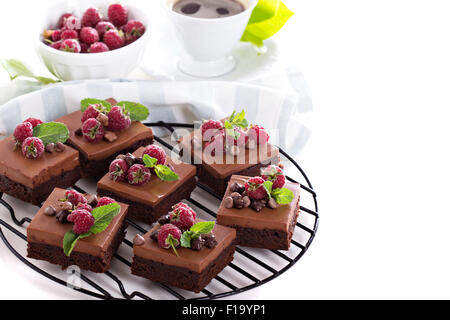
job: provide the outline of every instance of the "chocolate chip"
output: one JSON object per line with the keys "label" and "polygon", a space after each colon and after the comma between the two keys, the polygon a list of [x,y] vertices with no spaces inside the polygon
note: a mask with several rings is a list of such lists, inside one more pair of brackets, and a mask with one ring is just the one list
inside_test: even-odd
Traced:
{"label": "chocolate chip", "polygon": [[234,206],[235,208],[240,209],[244,208],[244,202],[242,197],[234,199]]}
{"label": "chocolate chip", "polygon": [[91,207],[95,207],[97,205],[98,201],[98,197],[94,194],[86,194],[84,195],[87,201],[87,204],[91,206]]}
{"label": "chocolate chip", "polygon": [[276,209],[278,206],[278,205],[274,198],[272,198],[268,201],[267,206],[272,209]]}
{"label": "chocolate chip", "polygon": [[199,237],[199,238],[191,240],[191,249],[196,251],[200,251],[203,247],[205,243],[205,241],[201,238],[203,237]]}
{"label": "chocolate chip", "polygon": [[50,143],[46,145],[45,150],[46,152],[51,153],[55,152],[56,146],[54,143]]}
{"label": "chocolate chip", "polygon": [[138,164],[144,165],[144,162],[142,157],[136,157],[135,159],[135,163]]}
{"label": "chocolate chip", "polygon": [[280,169],[284,169],[285,168],[284,164],[280,163],[279,162],[278,166]]}
{"label": "chocolate chip", "polygon": [[115,158],[121,160],[125,160],[126,156],[124,154],[120,154]]}
{"label": "chocolate chip", "polygon": [[67,211],[61,211],[56,214],[56,218],[60,223],[64,224],[68,223],[68,222],[67,218],[70,213]]}
{"label": "chocolate chip", "polygon": [[208,234],[210,235],[204,235],[202,236],[204,241],[205,241],[204,244],[206,247],[212,249],[216,247],[218,243],[214,235],[212,234]]}
{"label": "chocolate chip", "polygon": [[157,242],[158,240],[158,238],[159,230],[157,230],[153,232],[150,236],[150,237],[152,240]]}
{"label": "chocolate chip", "polygon": [[66,147],[63,143],[59,142],[58,141],[55,145],[55,148],[56,152],[60,152],[59,153],[64,151]]}
{"label": "chocolate chip", "polygon": [[237,192],[234,192],[230,194],[230,197],[234,199],[233,200],[240,198],[242,198],[242,195],[241,194]]}
{"label": "chocolate chip", "polygon": [[227,15],[229,14],[229,10],[226,8],[217,8],[216,11],[219,15]]}
{"label": "chocolate chip", "polygon": [[52,206],[47,207],[44,211],[44,214],[47,216],[55,216],[56,214],[56,209]]}
{"label": "chocolate chip", "polygon": [[163,215],[165,216],[161,216],[158,220],[158,222],[161,226],[162,225],[170,223],[170,216],[168,215]]}
{"label": "chocolate chip", "polygon": [[248,208],[250,206],[251,202],[250,198],[247,196],[245,196],[242,198],[243,202],[243,206],[244,208]]}
{"label": "chocolate chip", "polygon": [[63,201],[65,202],[59,202],[59,208],[63,211],[73,210],[73,205],[72,203],[68,201]]}
{"label": "chocolate chip", "polygon": [[137,234],[134,239],[133,242],[133,244],[137,246],[141,246],[145,244],[145,239],[141,235]]}
{"label": "chocolate chip", "polygon": [[83,136],[83,133],[81,128],[77,128],[79,129],[76,129],[74,133],[75,135],[80,137]]}
{"label": "chocolate chip", "polygon": [[250,206],[253,209],[258,212],[259,212],[266,206],[267,202],[264,198],[263,200],[252,200]]}
{"label": "chocolate chip", "polygon": [[96,119],[105,127],[108,127],[108,116],[103,113],[99,113]]}
{"label": "chocolate chip", "polygon": [[237,182],[233,182],[230,187],[230,190],[233,192],[239,192],[237,193],[241,194],[245,191],[245,187],[241,184]]}
{"label": "chocolate chip", "polygon": [[129,167],[133,166],[135,163],[135,157],[130,153],[129,153],[125,156],[125,160]]}
{"label": "chocolate chip", "polygon": [[223,201],[224,203],[225,208],[229,209],[233,208],[234,204],[234,202],[233,198],[229,197],[225,197]]}
{"label": "chocolate chip", "polygon": [[194,3],[189,3],[185,5],[181,8],[181,11],[185,14],[194,14],[200,10],[200,4]]}
{"label": "chocolate chip", "polygon": [[117,140],[118,138],[116,134],[117,133],[115,133],[111,131],[105,131],[105,133],[103,137],[103,139],[107,141],[108,142],[113,142]]}

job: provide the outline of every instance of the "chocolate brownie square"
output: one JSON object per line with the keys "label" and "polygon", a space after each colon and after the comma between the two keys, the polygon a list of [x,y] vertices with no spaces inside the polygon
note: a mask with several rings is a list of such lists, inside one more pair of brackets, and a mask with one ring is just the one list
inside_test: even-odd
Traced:
{"label": "chocolate brownie square", "polygon": [[[237,233],[236,241],[237,245],[278,250],[287,250],[289,249],[294,230],[300,210],[299,206],[300,194],[300,185],[295,183],[287,182],[284,187],[290,189],[294,194],[294,199],[291,203],[284,205],[279,205],[275,210],[265,206],[259,213],[250,207],[240,209],[234,208],[226,208],[223,200],[217,214],[217,223],[226,226],[236,229]],[[232,193],[230,186],[235,182],[244,185],[250,177],[235,175],[231,177],[224,199]]]}
{"label": "chocolate brownie square", "polygon": [[0,183],[0,191],[19,199],[37,205],[41,204],[48,197],[55,187],[66,188],[73,186],[81,177],[81,172],[78,152],[72,148],[67,146],[62,152],[55,152],[51,153],[45,152],[38,159],[31,159],[24,157],[20,149],[15,148],[16,143],[14,137],[10,136],[0,142]]}
{"label": "chocolate brownie square", "polygon": [[[235,241],[236,233],[234,229],[222,226],[216,224],[212,233],[213,233],[217,241],[217,246],[212,249],[204,247],[199,252],[188,248],[177,247],[178,256],[170,249],[161,248],[156,241],[152,240],[150,237],[153,232],[160,228],[160,224],[156,224],[149,232],[144,235],[144,245],[134,245],[133,251],[134,255],[131,270],[132,274],[146,278],[150,280],[198,293],[208,285],[214,277],[220,273],[233,259],[235,248]],[[197,223],[202,220],[196,220]]]}
{"label": "chocolate brownie square", "polygon": [[53,264],[61,265],[65,269],[72,265],[76,265],[82,269],[98,273],[102,273],[108,270],[113,256],[125,236],[127,225],[125,219],[128,209],[128,205],[120,203],[121,211],[111,222],[107,228],[102,232],[82,239],[78,241],[69,257],[64,253],[63,246],[63,240],[66,233],[72,229],[73,225],[69,223],[64,224],[58,221],[56,217],[46,215],[45,211],[49,206],[56,207],[61,199],[65,197],[65,190],[56,188],[45,202],[30,224],[27,229],[28,253],[29,258],[48,261]]}

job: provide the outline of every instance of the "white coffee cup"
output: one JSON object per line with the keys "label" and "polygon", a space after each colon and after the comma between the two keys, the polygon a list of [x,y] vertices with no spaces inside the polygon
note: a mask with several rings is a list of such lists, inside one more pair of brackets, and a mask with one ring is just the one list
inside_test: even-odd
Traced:
{"label": "white coffee cup", "polygon": [[180,53],[180,58],[178,65],[180,70],[192,76],[208,78],[221,76],[230,72],[235,68],[237,61],[232,55],[232,51],[235,46],[240,40],[248,23],[252,12],[259,0],[235,0],[241,2],[244,6],[245,10],[238,14],[226,17],[209,19],[205,18],[199,18],[181,14],[176,12],[172,9],[177,0],[164,0],[167,13],[170,20],[174,25],[178,39],[184,52]]}

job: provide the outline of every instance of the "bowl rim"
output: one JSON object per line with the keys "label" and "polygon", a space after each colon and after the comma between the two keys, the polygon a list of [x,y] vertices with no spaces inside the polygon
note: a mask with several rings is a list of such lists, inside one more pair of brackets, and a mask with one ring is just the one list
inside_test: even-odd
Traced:
{"label": "bowl rim", "polygon": [[[151,23],[148,16],[144,11],[133,5],[127,3],[126,6],[131,11],[138,11],[145,21],[141,21],[145,26],[146,29],[144,33],[140,38],[133,42],[129,44],[118,49],[112,50],[105,52],[89,54],[91,53],[76,53],[63,51],[52,48],[44,43],[42,40],[42,30],[40,30],[35,40],[36,46],[37,48],[48,52],[49,54],[63,58],[70,58],[68,57],[76,58],[77,61],[82,62],[91,62],[93,59],[98,58],[95,60],[103,59],[117,55],[119,55],[137,48],[134,47],[143,46],[150,36],[151,30]],[[61,1],[56,3],[51,7],[55,7],[65,2]],[[106,0],[104,4],[109,4]],[[102,64],[106,64],[109,62],[105,62]],[[70,63],[68,60],[67,62],[69,65]]]}

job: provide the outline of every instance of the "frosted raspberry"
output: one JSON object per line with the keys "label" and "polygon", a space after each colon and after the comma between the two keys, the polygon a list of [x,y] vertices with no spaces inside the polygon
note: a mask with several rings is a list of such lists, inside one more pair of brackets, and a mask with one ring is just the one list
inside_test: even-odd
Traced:
{"label": "frosted raspberry", "polygon": [[65,192],[65,196],[67,200],[75,206],[82,203],[87,203],[87,200],[82,194],[75,190],[68,190]]}
{"label": "frosted raspberry", "polygon": [[98,9],[94,8],[88,8],[84,13],[82,17],[82,21],[81,22],[83,27],[95,27],[102,19],[101,15]]}
{"label": "frosted raspberry", "polygon": [[76,53],[80,53],[81,51],[81,47],[78,41],[74,39],[67,39],[62,42],[59,49],[61,51]]}
{"label": "frosted raspberry", "polygon": [[78,37],[78,32],[75,30],[64,30],[61,34],[61,40],[73,39],[77,39],[78,41],[79,35]]}
{"label": "frosted raspberry", "polygon": [[128,170],[127,179],[130,184],[138,186],[143,185],[149,182],[151,175],[151,174],[150,170],[143,165],[137,164],[132,165]]}
{"label": "frosted raspberry", "polygon": [[62,33],[63,31],[59,29],[58,30],[54,30],[54,32],[52,34],[52,41],[55,42],[56,42],[62,39]]}
{"label": "frosted raspberry", "polygon": [[101,140],[104,136],[104,134],[105,134],[103,125],[97,120],[93,118],[90,118],[85,121],[82,126],[82,130],[83,136],[85,140],[91,143],[94,143]]}
{"label": "frosted raspberry", "polygon": [[60,17],[58,21],[57,28],[60,29],[64,27],[66,19],[73,16],[73,14],[71,13],[66,13],[64,14]]}
{"label": "frosted raspberry", "polygon": [[91,47],[87,44],[83,42],[81,42],[80,45],[80,53],[84,53],[82,54],[88,53],[89,47]]}
{"label": "frosted raspberry", "polygon": [[92,212],[93,208],[89,205],[86,203],[81,203],[79,204],[75,207],[77,211],[78,210],[85,210],[91,212]]}
{"label": "frosted raspberry", "polygon": [[201,127],[203,140],[206,141],[210,141],[213,136],[216,135],[218,130],[222,130],[223,128],[223,124],[221,121],[213,120],[208,120],[203,123]]}
{"label": "frosted raspberry", "polygon": [[121,159],[116,159],[110,164],[109,171],[110,176],[112,180],[117,181],[123,181],[127,178],[127,174],[129,167],[125,160]]}
{"label": "frosted raspberry", "polygon": [[213,156],[223,154],[225,153],[225,135],[223,131],[222,132],[216,135],[211,138],[211,141],[207,142],[204,147],[204,151],[205,151]]}
{"label": "frosted raspberry", "polygon": [[111,203],[115,203],[117,202],[113,199],[108,197],[103,197],[98,200],[97,207],[100,207],[111,204]]}
{"label": "frosted raspberry", "polygon": [[99,40],[99,36],[97,30],[91,27],[83,27],[80,32],[80,40],[88,45],[90,45],[98,41]]}
{"label": "frosted raspberry", "polygon": [[286,179],[282,169],[277,166],[273,165],[268,166],[268,167],[261,169],[261,176],[264,180],[273,182],[272,189],[282,188],[285,185]]}
{"label": "frosted raspberry", "polygon": [[41,139],[40,139],[36,137],[30,137],[25,139],[22,143],[22,154],[26,157],[30,159],[36,159],[40,157],[44,152],[45,147]]}
{"label": "frosted raspberry", "polygon": [[80,235],[88,232],[94,224],[95,223],[95,219],[92,214],[88,211],[83,209],[79,209],[81,210],[76,210],[72,212],[72,213],[68,215],[67,219],[69,222],[73,222],[74,224],[72,231],[76,234]]}
{"label": "frosted raspberry", "polygon": [[179,247],[181,236],[181,230],[177,227],[171,224],[166,224],[162,226],[161,226],[158,232],[158,243],[160,247],[166,249]]}
{"label": "frosted raspberry", "polygon": [[21,143],[26,139],[33,136],[33,127],[32,123],[28,122],[24,122],[20,124],[16,126],[16,127],[13,134],[14,137],[17,142]]}
{"label": "frosted raspberry", "polygon": [[175,210],[181,208],[185,208],[191,211],[192,214],[195,221],[197,214],[196,216],[196,212],[188,205],[182,202],[181,202],[177,204],[172,207],[172,210]]}
{"label": "frosted raspberry", "polygon": [[135,20],[131,20],[127,22],[127,23],[123,28],[124,34],[125,32],[125,37],[126,41],[128,44],[133,42],[140,38],[145,32],[145,26],[140,22]]}
{"label": "frosted raspberry", "polygon": [[108,17],[111,22],[117,27],[120,27],[126,24],[128,20],[128,11],[127,9],[124,5],[116,3],[118,4],[111,4],[108,8]]}
{"label": "frosted raspberry", "polygon": [[55,42],[51,44],[50,43],[50,47],[55,49],[58,50],[61,48],[62,41],[58,41],[56,42]]}
{"label": "frosted raspberry", "polygon": [[81,22],[79,18],[74,16],[71,16],[65,19],[64,27],[65,29],[76,30],[80,30],[81,28]]}
{"label": "frosted raspberry", "polygon": [[262,177],[254,177],[249,179],[245,185],[245,188],[247,193],[249,197],[255,200],[260,200],[264,199],[267,195],[267,192],[263,185],[265,181]]}
{"label": "frosted raspberry", "polygon": [[247,133],[245,132],[240,128],[234,128],[229,131],[225,129],[226,135],[226,145],[228,146],[232,146],[234,145],[240,147],[245,147],[248,137],[247,138]]}
{"label": "frosted raspberry", "polygon": [[106,32],[110,30],[115,29],[115,27],[111,22],[105,21],[101,21],[95,27],[100,37],[103,37]]}
{"label": "frosted raspberry", "polygon": [[102,105],[98,104],[92,104],[94,105],[89,105],[87,109],[83,112],[81,120],[81,122],[85,122],[87,120],[91,118],[92,118],[96,119],[100,112],[103,112],[104,108]]}
{"label": "frosted raspberry", "polygon": [[170,219],[170,223],[182,230],[187,230],[191,228],[194,224],[194,217],[191,211],[187,208],[183,206],[179,206],[179,207],[175,209],[171,212],[169,213]]}
{"label": "frosted raspberry", "polygon": [[105,52],[109,51],[109,49],[107,45],[102,42],[97,42],[93,44],[92,44],[89,49],[88,52],[91,53],[98,53]]}
{"label": "frosted raspberry", "polygon": [[256,145],[266,145],[270,138],[270,136],[264,127],[258,125],[254,125],[249,129],[248,136],[248,142],[252,141],[256,143]]}
{"label": "frosted raspberry", "polygon": [[33,129],[34,128],[39,125],[43,123],[44,122],[39,119],[35,118],[29,118],[24,121],[24,122],[28,122],[32,124]]}
{"label": "frosted raspberry", "polygon": [[125,43],[123,32],[115,29],[113,29],[106,32],[103,37],[103,42],[107,45],[110,50],[114,50],[123,47]]}
{"label": "frosted raspberry", "polygon": [[160,165],[164,165],[166,162],[166,154],[163,148],[159,146],[155,145],[148,145],[144,150],[143,154],[146,154],[153,158],[157,159],[157,164]]}
{"label": "frosted raspberry", "polygon": [[131,120],[127,112],[125,112],[123,108],[118,106],[114,106],[108,114],[108,129],[112,131],[121,131],[127,129],[131,124]]}

